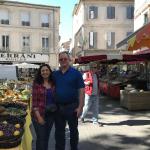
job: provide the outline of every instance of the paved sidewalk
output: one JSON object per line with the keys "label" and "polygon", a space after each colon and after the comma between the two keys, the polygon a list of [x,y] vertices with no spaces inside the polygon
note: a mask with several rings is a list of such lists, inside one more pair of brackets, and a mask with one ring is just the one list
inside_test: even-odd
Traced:
{"label": "paved sidewalk", "polygon": [[110,98],[101,96],[100,99],[100,125],[98,126],[93,125],[93,124],[88,122],[84,124],[80,124],[79,126],[80,136],[80,150],[123,150],[150,150],[150,111],[132,111],[132,112],[125,109],[121,108],[118,100],[111,100]]}
{"label": "paved sidewalk", "polygon": [[[150,111],[129,111],[120,107],[119,102],[118,100],[111,100],[111,99],[107,97],[101,96],[100,99],[100,115],[99,113],[100,120],[100,124],[98,125],[93,125],[87,117],[87,119],[86,123],[83,123],[79,122],[79,129],[80,137],[79,150],[150,150]],[[55,150],[54,147],[54,129],[53,131],[50,139],[49,146],[49,150]],[[66,150],[69,150],[69,131],[67,127],[66,132]],[[90,117],[90,112],[89,115]]]}

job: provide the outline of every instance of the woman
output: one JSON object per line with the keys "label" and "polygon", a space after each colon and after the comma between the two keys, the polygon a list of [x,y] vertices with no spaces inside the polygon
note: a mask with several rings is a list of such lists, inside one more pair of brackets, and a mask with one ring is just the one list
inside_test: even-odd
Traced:
{"label": "woman", "polygon": [[39,69],[33,83],[32,94],[32,119],[33,125],[35,129],[37,139],[36,142],[36,150],[48,150],[48,145],[49,135],[54,122],[54,113],[56,109],[56,106],[54,100],[54,83],[52,79],[52,71],[49,65],[47,64],[43,64]]}

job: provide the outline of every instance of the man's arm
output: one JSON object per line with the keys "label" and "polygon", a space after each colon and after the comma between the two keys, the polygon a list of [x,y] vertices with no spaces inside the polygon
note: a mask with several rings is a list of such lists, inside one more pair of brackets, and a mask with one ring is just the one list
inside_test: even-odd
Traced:
{"label": "man's arm", "polygon": [[77,109],[76,108],[77,116],[78,118],[81,114],[83,109],[84,103],[84,99],[85,95],[84,97],[85,93],[84,91],[86,90],[84,88],[80,88],[79,91],[79,105]]}

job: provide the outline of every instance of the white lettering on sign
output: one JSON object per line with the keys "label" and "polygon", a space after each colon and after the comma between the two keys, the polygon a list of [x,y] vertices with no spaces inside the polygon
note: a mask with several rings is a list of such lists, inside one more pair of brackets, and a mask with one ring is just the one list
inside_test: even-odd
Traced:
{"label": "white lettering on sign", "polygon": [[49,60],[49,56],[45,54],[30,54],[16,53],[0,53],[0,61],[11,61],[16,62],[14,61],[21,62],[26,62],[24,61],[29,62],[48,62]]}

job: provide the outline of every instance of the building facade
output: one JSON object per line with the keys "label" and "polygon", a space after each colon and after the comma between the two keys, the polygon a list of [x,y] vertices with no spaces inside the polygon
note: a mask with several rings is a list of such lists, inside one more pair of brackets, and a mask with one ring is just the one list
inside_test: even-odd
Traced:
{"label": "building facade", "polygon": [[60,51],[66,51],[70,52],[70,47],[72,39],[69,39],[69,41],[63,42],[61,45]]}
{"label": "building facade", "polygon": [[121,40],[119,39],[123,39],[132,33],[133,31],[134,23],[133,25],[134,17],[134,0],[83,0],[79,0],[79,3],[75,5],[73,12],[73,38],[72,36],[73,41],[72,45],[73,49],[73,56],[84,56],[100,54],[106,54],[107,52],[116,53],[116,44]]}
{"label": "building facade", "polygon": [[0,3],[0,63],[18,63],[22,62],[33,63],[48,63],[53,67],[54,67],[58,66],[57,61],[58,48],[59,38],[59,34],[60,12],[60,7],[57,7],[45,5],[41,5],[25,3],[18,2],[4,1]]}
{"label": "building facade", "polygon": [[149,22],[150,22],[150,0],[145,0],[143,1],[139,0],[135,0],[135,14],[133,15],[135,15],[134,19],[135,17],[134,22],[134,31],[138,30],[140,28]]}

